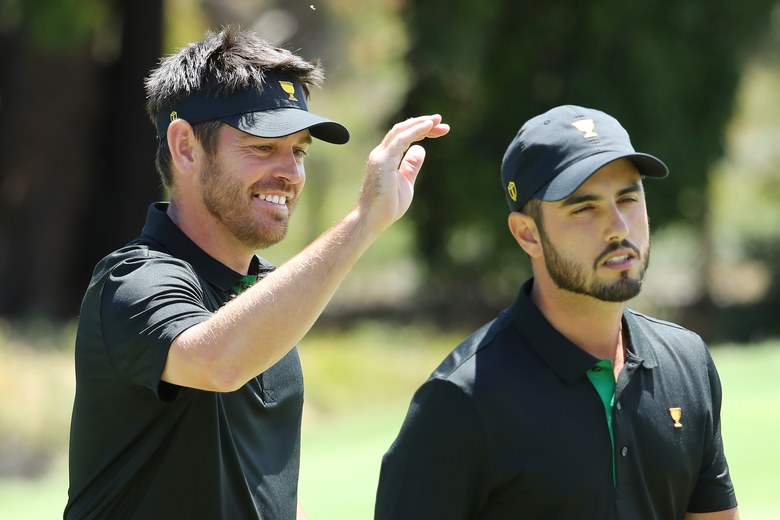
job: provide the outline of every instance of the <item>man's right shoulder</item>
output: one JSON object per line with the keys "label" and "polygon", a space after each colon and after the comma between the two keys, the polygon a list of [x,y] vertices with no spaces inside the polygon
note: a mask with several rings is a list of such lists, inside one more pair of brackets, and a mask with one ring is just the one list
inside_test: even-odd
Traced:
{"label": "man's right shoulder", "polygon": [[108,274],[121,270],[129,269],[133,270],[153,264],[177,265],[184,269],[191,270],[191,266],[186,262],[173,256],[160,248],[150,244],[139,242],[131,242],[131,243],[107,255],[96,264],[90,284],[93,285],[105,279]]}
{"label": "man's right shoulder", "polygon": [[474,372],[474,368],[478,355],[492,348],[500,346],[502,339],[502,334],[508,327],[505,313],[501,313],[498,317],[478,328],[453,349],[431,375],[431,378],[455,380],[467,377]]}

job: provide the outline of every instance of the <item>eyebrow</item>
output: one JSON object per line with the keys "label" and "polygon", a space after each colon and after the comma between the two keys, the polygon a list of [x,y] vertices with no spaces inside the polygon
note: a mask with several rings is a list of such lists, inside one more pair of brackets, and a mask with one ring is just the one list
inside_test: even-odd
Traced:
{"label": "eyebrow", "polygon": [[[598,195],[585,193],[586,194],[572,195],[563,200],[560,205],[561,208],[588,202],[601,200],[604,198]],[[635,182],[617,192],[616,196],[619,197],[630,193],[641,192],[641,183]]]}
{"label": "eyebrow", "polygon": [[[244,144],[248,144],[250,145],[259,140],[267,141],[268,140],[278,140],[283,138],[287,136],[282,136],[277,138],[256,136],[249,134],[240,136],[240,142]],[[312,136],[309,134],[300,139],[296,144],[306,144],[310,145],[313,141]]]}

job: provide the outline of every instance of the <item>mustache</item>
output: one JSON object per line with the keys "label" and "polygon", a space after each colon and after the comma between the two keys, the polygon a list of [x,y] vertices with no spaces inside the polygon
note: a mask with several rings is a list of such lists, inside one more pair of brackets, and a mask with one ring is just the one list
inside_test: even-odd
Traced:
{"label": "mustache", "polygon": [[619,242],[611,242],[605,249],[597,258],[594,262],[594,269],[598,268],[598,265],[602,263],[603,259],[610,254],[615,251],[622,248],[627,248],[632,250],[635,254],[638,259],[641,259],[642,256],[639,250],[636,246],[626,239]]}
{"label": "mustache", "polygon": [[279,191],[285,193],[289,198],[293,198],[296,194],[296,191],[292,184],[282,179],[274,179],[270,181],[259,181],[255,183],[250,187],[250,191],[256,192]]}

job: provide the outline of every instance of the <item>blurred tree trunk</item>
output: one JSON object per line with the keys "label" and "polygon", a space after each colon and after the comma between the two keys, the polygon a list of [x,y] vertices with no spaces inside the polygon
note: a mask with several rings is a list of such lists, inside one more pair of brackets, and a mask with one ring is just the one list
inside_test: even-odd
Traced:
{"label": "blurred tree trunk", "polygon": [[7,42],[10,57],[3,72],[3,101],[0,128],[0,168],[2,221],[0,231],[0,313],[40,312],[45,314],[60,313],[68,296],[68,269],[78,245],[72,241],[79,207],[84,203],[92,160],[91,137],[96,109],[92,100],[98,85],[98,72],[87,47],[65,55],[35,45],[23,29]]}
{"label": "blurred tree trunk", "polygon": [[35,315],[62,318],[75,316],[93,265],[100,255],[133,236],[142,225],[144,206],[155,197],[157,183],[152,166],[154,147],[152,127],[140,128],[144,118],[142,78],[159,53],[162,11],[161,0],[122,0],[106,6],[108,17],[91,16],[96,25],[112,17],[120,21],[122,32],[121,49],[115,60],[104,66],[96,61],[94,35],[99,27],[83,27],[84,13],[92,15],[96,4],[82,3],[71,21],[70,12],[54,1],[21,5],[18,24],[3,35],[0,45],[0,223],[0,315]]}
{"label": "blurred tree trunk", "polygon": [[100,119],[93,141],[99,149],[93,169],[90,198],[82,213],[83,222],[78,231],[83,248],[78,254],[77,271],[73,271],[73,279],[78,281],[70,290],[80,299],[95,263],[104,256],[137,236],[143,227],[147,205],[163,198],[163,191],[154,166],[157,143],[155,131],[145,112],[146,101],[143,80],[159,59],[162,47],[162,0],[121,0],[116,8],[121,21],[121,53],[105,72],[99,101],[102,108]]}

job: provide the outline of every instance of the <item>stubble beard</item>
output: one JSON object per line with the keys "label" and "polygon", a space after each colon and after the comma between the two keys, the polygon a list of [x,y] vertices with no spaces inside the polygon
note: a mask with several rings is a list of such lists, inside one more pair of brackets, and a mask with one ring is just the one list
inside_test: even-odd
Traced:
{"label": "stubble beard", "polygon": [[539,231],[544,249],[544,259],[546,268],[553,282],[562,290],[591,297],[606,302],[624,302],[633,298],[640,293],[645,273],[649,264],[650,250],[649,244],[642,253],[634,246],[627,241],[613,242],[601,256],[608,252],[624,247],[632,248],[640,259],[641,265],[636,277],[631,277],[627,271],[620,272],[620,280],[612,282],[603,282],[595,278],[596,263],[594,263],[593,275],[589,277],[586,272],[586,268],[560,254],[542,230]]}
{"label": "stubble beard", "polygon": [[276,225],[269,225],[255,220],[252,214],[252,204],[251,195],[237,182],[230,179],[216,159],[212,158],[209,163],[208,170],[203,176],[203,187],[202,200],[209,213],[227,228],[232,235],[243,244],[255,250],[265,249],[279,242],[285,238],[288,232],[289,222],[288,216],[294,206],[294,202],[290,203],[288,215],[275,214],[271,217]]}

